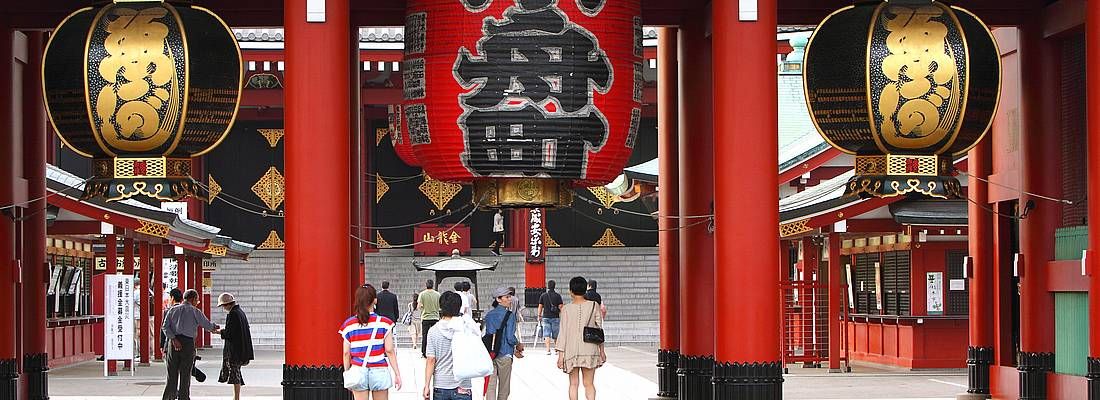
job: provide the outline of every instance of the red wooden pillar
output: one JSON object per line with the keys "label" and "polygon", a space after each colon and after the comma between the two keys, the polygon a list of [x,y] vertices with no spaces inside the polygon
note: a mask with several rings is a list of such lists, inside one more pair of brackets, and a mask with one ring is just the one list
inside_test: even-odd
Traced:
{"label": "red wooden pillar", "polygon": [[[191,288],[197,292],[197,300],[200,302],[197,306],[201,312],[204,301],[202,283],[202,258],[199,256],[190,256],[190,262],[189,279],[191,279],[190,284]],[[195,340],[196,348],[203,348],[203,337],[201,329],[196,332]]]}
{"label": "red wooden pillar", "polygon": [[345,317],[349,308],[350,288],[346,281],[349,264],[349,177],[348,136],[351,129],[348,115],[351,98],[349,79],[351,64],[350,42],[354,34],[350,25],[348,0],[326,0],[323,9],[307,13],[307,0],[284,0],[284,23],[286,31],[285,129],[286,215],[285,223],[286,257],[285,280],[287,298],[311,298],[309,302],[288,302],[285,309],[286,323],[286,349],[283,382],[285,399],[321,398],[327,390],[334,397],[347,395],[342,386],[341,350],[339,341],[315,340],[318,327],[337,326]]}
{"label": "red wooden pillar", "polygon": [[847,291],[843,289],[846,281],[845,272],[845,266],[841,258],[841,236],[836,233],[830,233],[827,239],[828,253],[828,286],[828,308],[827,319],[829,343],[828,348],[828,360],[830,372],[841,372],[841,349],[843,334],[843,323],[842,319],[845,314],[843,308],[843,296],[847,296]]}
{"label": "red wooden pillar", "polygon": [[812,237],[804,237],[801,242],[801,252],[802,256],[799,280],[802,288],[799,293],[800,297],[799,301],[801,308],[801,340],[807,356],[817,356],[817,350],[815,334],[815,325],[817,320],[816,311],[816,300],[815,276],[817,272],[820,252],[819,247],[815,244]]}
{"label": "red wooden pillar", "polygon": [[993,312],[994,264],[993,215],[989,210],[989,188],[986,182],[992,171],[992,146],[990,138],[986,138],[968,153],[968,195],[971,201],[968,205],[969,237],[969,264],[968,268],[969,288],[969,345],[967,350],[968,382],[967,393],[973,398],[990,398],[990,376],[989,368],[993,361],[993,333],[994,317]]}
{"label": "red wooden pillar", "polygon": [[140,363],[143,365],[149,365],[150,347],[150,330],[149,326],[150,298],[150,293],[154,293],[154,289],[150,284],[151,263],[150,244],[144,240],[139,243],[139,257],[140,261],[139,280],[140,284],[139,299],[139,347]]}
{"label": "red wooden pillar", "polygon": [[44,32],[27,32],[27,42],[28,54],[22,75],[23,87],[23,174],[27,184],[27,197],[35,200],[27,205],[22,231],[23,288],[22,292],[23,316],[22,349],[24,361],[24,373],[27,379],[27,391],[30,398],[47,398],[47,380],[48,362],[46,342],[46,302],[49,271],[46,261],[46,212],[46,183],[45,176],[47,131],[45,110],[41,85],[41,62],[45,41]]}
{"label": "red wooden pillar", "polygon": [[528,261],[532,239],[531,221],[532,215],[531,210],[527,210],[523,212],[523,227],[524,233],[521,237],[525,239],[521,242],[526,245],[521,247],[524,255],[525,265],[525,287],[524,302],[526,307],[537,307],[538,301],[541,295],[547,291],[546,264],[548,257],[546,253],[547,249],[545,245],[545,231],[547,214],[545,209],[538,209],[541,219],[541,228],[537,234],[543,236],[541,252],[543,252],[542,262],[537,262],[533,263]]}
{"label": "red wooden pillar", "polygon": [[677,41],[678,29],[664,27],[658,29],[657,79],[658,91],[658,155],[659,163],[658,188],[658,226],[661,230],[658,235],[659,252],[660,326],[660,347],[658,351],[658,397],[676,398],[678,394],[677,370],[680,353],[680,329],[678,317],[680,304],[679,255],[679,233],[677,229],[684,222],[675,216],[679,215],[678,139],[678,84]]}
{"label": "red wooden pillar", "polygon": [[777,333],[781,326],[781,308],[778,246],[769,243],[778,237],[778,177],[775,155],[778,150],[778,109],[776,53],[776,0],[751,0],[747,1],[721,1],[712,3],[712,31],[714,66],[714,177],[724,177],[715,181],[714,199],[716,260],[721,260],[722,267],[715,270],[715,310],[716,362],[714,381],[714,398],[779,399],[782,395],[781,347]]}
{"label": "red wooden pillar", "polygon": [[[1027,210],[1027,217],[1020,221],[1021,266],[1018,270],[1020,277],[1020,352],[1018,365],[1021,399],[1045,399],[1047,394],[1047,373],[1053,370],[1053,295],[1047,290],[1046,265],[1054,257],[1054,235],[1061,222],[1062,212],[1061,204],[1022,193],[1020,203]],[[1024,127],[1021,150],[1021,191],[1056,198],[1060,196],[1061,190],[1059,123],[1060,83],[1060,53],[1055,45],[1043,37],[1041,24],[1037,19],[1022,27],[1020,34],[1020,52],[1022,83],[1022,106]]]}
{"label": "red wooden pillar", "polygon": [[1087,151],[1088,157],[1087,174],[1088,178],[1087,188],[1088,200],[1089,260],[1089,336],[1088,383],[1089,400],[1100,400],[1100,0],[1087,1],[1086,28],[1086,55],[1087,139]]}
{"label": "red wooden pillar", "polygon": [[[679,215],[684,216],[708,215],[712,213],[714,182],[713,175],[712,131],[711,58],[710,41],[705,32],[705,18],[697,13],[680,28],[678,37],[679,101],[678,131],[683,133],[678,137],[678,178],[680,186]],[[713,301],[698,301],[698,295],[713,292],[714,241],[707,224],[699,224],[679,230],[679,276],[691,278],[680,280],[679,303],[680,345],[681,353],[678,369],[678,395],[683,399],[701,399],[708,400],[712,398],[711,379],[713,372],[715,339],[714,334],[715,306]]]}
{"label": "red wooden pillar", "polygon": [[153,321],[154,359],[158,361],[163,360],[163,351],[159,344],[160,329],[163,322],[164,296],[163,270],[164,252],[165,246],[158,244],[152,245],[152,282],[151,286],[153,299]]}
{"label": "red wooden pillar", "polygon": [[[176,254],[175,257],[177,261],[177,288],[182,292],[186,290],[189,286],[187,279],[189,275],[187,270],[188,266],[187,258],[182,254]],[[174,247],[172,249],[174,252]]]}
{"label": "red wooden pillar", "polygon": [[20,155],[17,151],[17,135],[14,129],[13,100],[13,32],[6,18],[0,18],[0,207],[5,207],[4,214],[0,214],[0,322],[0,364],[0,397],[15,398],[17,392],[18,368],[16,363],[18,356],[18,337],[16,320],[18,313],[16,307],[17,280],[18,265],[14,258],[16,242],[15,223],[11,217],[11,206],[19,200],[16,195],[16,184],[20,179],[16,173],[15,164]]}
{"label": "red wooden pillar", "polygon": [[[207,317],[220,326],[224,326],[224,324],[217,321],[213,321],[213,317],[211,312],[212,308],[213,295],[205,285],[206,281],[211,277],[209,272],[204,270],[200,258],[200,282],[199,286],[202,290],[200,297],[203,299],[202,310]],[[211,332],[209,331],[203,330],[201,335],[202,341],[203,348],[211,348]]]}

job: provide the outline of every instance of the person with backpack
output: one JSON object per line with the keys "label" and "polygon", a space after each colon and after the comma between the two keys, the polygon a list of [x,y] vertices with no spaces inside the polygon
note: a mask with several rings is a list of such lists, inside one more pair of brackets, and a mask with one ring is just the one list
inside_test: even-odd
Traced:
{"label": "person with backpack", "polygon": [[557,340],[560,328],[560,311],[564,304],[562,297],[556,290],[556,282],[550,279],[547,283],[547,291],[540,296],[537,313],[539,317],[539,323],[542,329],[542,335],[544,339],[546,347],[547,355],[551,355],[551,340]]}
{"label": "person with backpack", "polygon": [[493,359],[494,369],[486,383],[487,385],[485,399],[490,400],[507,400],[510,394],[510,383],[513,361],[513,357],[522,358],[523,346],[516,334],[516,314],[511,311],[512,305],[515,300],[507,288],[496,288],[492,294],[495,300],[494,308],[485,315],[485,332],[484,339]]}

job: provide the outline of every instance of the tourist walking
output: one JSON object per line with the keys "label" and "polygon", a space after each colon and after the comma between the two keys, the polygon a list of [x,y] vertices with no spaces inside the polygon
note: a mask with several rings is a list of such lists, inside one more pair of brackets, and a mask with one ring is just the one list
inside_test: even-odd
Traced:
{"label": "tourist walking", "polygon": [[189,289],[183,294],[184,301],[168,310],[166,314],[161,328],[169,344],[166,363],[168,371],[167,383],[161,400],[190,400],[190,379],[195,360],[195,338],[200,328],[216,333],[220,332],[219,327],[211,322],[195,305],[199,303],[197,291]]}
{"label": "tourist walking", "polygon": [[245,313],[237,303],[233,295],[229,293],[222,293],[218,299],[218,306],[227,312],[225,327],[221,329],[220,335],[223,340],[223,363],[218,382],[234,385],[234,400],[240,400],[240,394],[241,386],[245,385],[241,371],[241,367],[249,364],[254,358],[253,344],[250,333],[250,327]]}
{"label": "tourist walking", "polygon": [[[339,330],[343,343],[344,386],[350,390],[356,400],[366,400],[370,398],[377,400],[387,400],[390,387],[400,390],[402,383],[393,337],[394,321],[375,312],[378,302],[378,293],[372,285],[366,284],[356,289],[354,305],[354,314],[345,320]],[[391,367],[393,372],[392,377],[390,373]]]}
{"label": "tourist walking", "polygon": [[[174,288],[169,291],[169,302],[164,309],[162,317],[162,321],[166,319],[168,310],[173,307],[183,302],[183,294],[178,288]],[[159,335],[159,345],[165,357],[169,351],[170,344],[162,329]],[[191,371],[191,375],[200,383],[205,382],[207,376],[194,364]],[[196,355],[195,359],[197,360],[202,359]]]}
{"label": "tourist walking", "polygon": [[516,297],[517,289],[514,287],[508,287],[509,294],[513,299],[510,309],[515,316],[519,324],[525,323],[525,319],[521,311],[523,307],[523,302]]}
{"label": "tourist walking", "polygon": [[399,307],[399,301],[397,295],[389,291],[390,282],[386,281],[382,281],[381,284],[382,291],[378,292],[378,303],[376,313],[380,315],[388,318],[396,323],[400,314]]}
{"label": "tourist walking", "polygon": [[494,308],[485,314],[485,336],[491,336],[492,350],[496,352],[493,361],[493,373],[488,377],[485,398],[489,400],[505,400],[509,398],[510,392],[510,380],[512,372],[513,358],[522,358],[523,346],[517,335],[516,315],[511,309],[516,300],[509,292],[507,288],[496,288],[492,294],[495,300]]}
{"label": "tourist walking", "polygon": [[503,253],[499,252],[504,243],[505,238],[504,219],[501,209],[498,209],[493,217],[493,236],[492,234],[493,241],[491,250],[495,255],[499,256]]}
{"label": "tourist walking", "polygon": [[596,394],[594,381],[596,369],[602,366],[607,361],[603,343],[596,344],[585,341],[585,327],[602,329],[603,318],[596,302],[585,299],[587,283],[583,277],[575,277],[570,280],[571,303],[564,305],[561,311],[561,330],[556,345],[558,353],[557,367],[569,375],[569,400],[578,400],[578,389],[583,379],[586,400],[596,400]]}
{"label": "tourist walking", "polygon": [[427,334],[430,330],[440,319],[440,293],[434,290],[434,281],[430,279],[425,282],[426,289],[420,292],[417,297],[417,304],[421,312],[422,324],[422,339],[421,343],[422,357],[427,357],[426,351],[427,349]]}
{"label": "tourist walking", "polygon": [[446,400],[472,400],[472,383],[470,379],[456,380],[454,374],[451,341],[457,331],[463,330],[477,332],[476,324],[472,326],[460,316],[459,310],[462,303],[461,295],[454,292],[447,292],[439,296],[438,303],[442,319],[424,334],[427,341],[426,351],[427,355],[425,363],[425,380],[423,392],[423,399]]}
{"label": "tourist walking", "polygon": [[587,290],[584,295],[584,299],[595,302],[600,306],[602,316],[606,318],[607,308],[603,302],[602,297],[597,291],[597,280],[589,280]]}
{"label": "tourist walking", "polygon": [[421,331],[421,311],[419,308],[418,298],[419,293],[415,293],[410,297],[413,299],[408,305],[409,312],[410,316],[409,320],[406,324],[409,326],[412,345],[414,349],[421,347],[421,337],[420,339]]}
{"label": "tourist walking", "polygon": [[546,347],[547,355],[551,355],[551,340],[557,340],[559,335],[560,323],[560,313],[561,309],[564,304],[562,297],[556,290],[556,282],[550,279],[547,283],[547,291],[540,296],[537,313],[539,317],[539,322]]}

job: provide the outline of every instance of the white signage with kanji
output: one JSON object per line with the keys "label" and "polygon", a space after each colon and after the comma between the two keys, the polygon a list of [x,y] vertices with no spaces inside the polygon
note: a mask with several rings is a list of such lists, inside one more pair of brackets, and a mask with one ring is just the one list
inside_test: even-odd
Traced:
{"label": "white signage with kanji", "polygon": [[105,360],[132,360],[134,356],[134,314],[133,301],[134,281],[132,276],[124,275],[109,275],[105,276],[104,285],[105,289],[104,342]]}

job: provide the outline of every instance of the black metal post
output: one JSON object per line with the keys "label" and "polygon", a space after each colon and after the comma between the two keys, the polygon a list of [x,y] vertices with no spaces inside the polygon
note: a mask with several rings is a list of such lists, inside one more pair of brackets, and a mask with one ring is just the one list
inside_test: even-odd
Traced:
{"label": "black metal post", "polygon": [[352,400],[351,392],[343,387],[343,381],[342,368],[337,366],[320,367],[316,366],[299,366],[283,365],[283,400]]}
{"label": "black metal post", "polygon": [[770,363],[724,363],[716,364],[714,368],[713,387],[713,399],[776,400],[781,400],[783,396],[782,389],[783,376],[781,362],[777,361]]}
{"label": "black metal post", "polygon": [[715,360],[713,356],[686,356],[682,355],[679,359],[679,366],[677,370],[678,382],[678,392],[680,400],[711,400],[713,395],[712,384],[712,380]]}
{"label": "black metal post", "polygon": [[29,400],[49,400],[48,389],[48,355],[44,353],[28,354],[24,355],[24,374],[27,376]]}
{"label": "black metal post", "polygon": [[1021,352],[1019,355],[1018,365],[1020,390],[1019,395],[1019,400],[1047,400],[1047,373],[1053,370],[1054,362],[1054,357],[1053,353],[1037,353]]}
{"label": "black metal post", "polygon": [[1089,357],[1087,360],[1088,366],[1087,373],[1088,385],[1087,390],[1088,396],[1088,400],[1100,400],[1100,358],[1095,358]]}
{"label": "black metal post", "polygon": [[967,356],[968,388],[966,393],[990,395],[990,366],[993,361],[993,349],[989,347],[974,347],[970,346],[967,351]]}
{"label": "black metal post", "polygon": [[18,389],[18,375],[16,361],[15,359],[5,359],[0,361],[0,398],[5,399],[15,399]]}
{"label": "black metal post", "polygon": [[658,397],[663,398],[677,398],[679,392],[678,389],[679,380],[678,375],[678,370],[680,355],[678,350],[672,350],[660,349],[658,352],[658,360],[657,364],[658,372]]}

